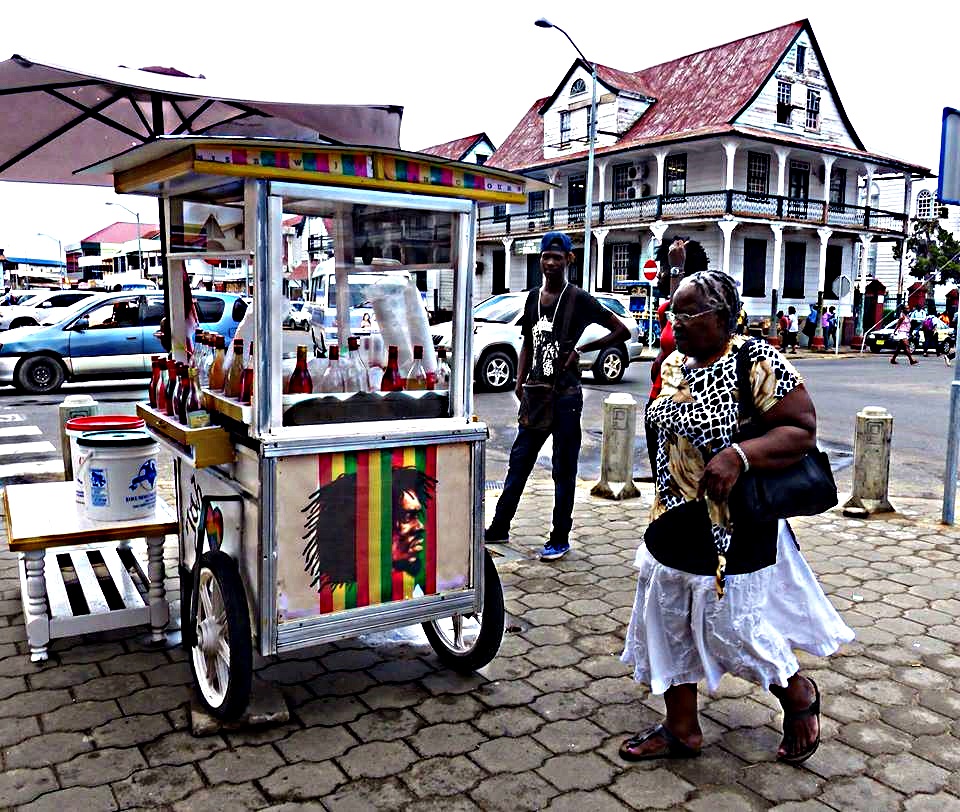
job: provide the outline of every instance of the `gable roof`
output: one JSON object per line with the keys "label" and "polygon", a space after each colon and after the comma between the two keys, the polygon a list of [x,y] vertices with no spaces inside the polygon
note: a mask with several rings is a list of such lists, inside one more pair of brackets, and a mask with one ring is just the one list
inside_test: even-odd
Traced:
{"label": "gable roof", "polygon": [[[608,90],[613,91],[619,90],[653,99],[653,93],[637,73],[631,73],[597,63],[597,82]],[[576,70],[581,69],[588,73],[592,70],[590,64],[582,59],[577,58],[571,65],[551,95],[545,98],[540,105],[539,113],[543,114],[550,108],[560,95],[572,75]]]}
{"label": "gable roof", "polygon": [[[845,113],[808,21],[802,20],[691,54],[632,73],[598,65],[598,80],[609,86],[652,97],[656,100],[647,110],[613,145],[596,147],[597,153],[614,152],[662,142],[687,140],[725,133],[739,133],[775,138],[778,134],[757,129],[736,126],[735,121],[754,100],[779,66],[785,54],[800,33],[806,30],[819,58],[820,66],[848,132],[863,154],[865,149]],[[512,171],[561,164],[584,158],[587,149],[549,159],[543,157],[543,113],[557,97],[559,88],[552,95],[535,102],[489,160],[488,165]],[[858,152],[845,147],[800,136],[788,136],[789,141],[809,144],[812,148]],[[566,73],[562,87],[577,65],[590,66],[578,59]]]}
{"label": "gable roof", "polygon": [[[81,240],[84,243],[95,243],[118,244],[125,243],[137,239],[137,223],[116,222]],[[140,223],[140,237],[144,239],[155,237],[159,234],[159,226],[155,224]]]}
{"label": "gable roof", "polygon": [[462,160],[470,150],[474,148],[480,141],[486,141],[494,149],[493,143],[484,131],[419,150],[420,153],[438,156],[452,160]]}

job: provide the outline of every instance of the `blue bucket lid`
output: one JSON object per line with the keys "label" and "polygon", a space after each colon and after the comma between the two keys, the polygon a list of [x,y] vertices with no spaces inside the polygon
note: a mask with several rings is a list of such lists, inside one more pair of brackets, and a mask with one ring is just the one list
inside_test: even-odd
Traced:
{"label": "blue bucket lid", "polygon": [[153,445],[156,441],[147,431],[127,430],[114,430],[110,431],[86,432],[77,439],[78,445],[86,447],[105,447],[120,448],[146,446]]}

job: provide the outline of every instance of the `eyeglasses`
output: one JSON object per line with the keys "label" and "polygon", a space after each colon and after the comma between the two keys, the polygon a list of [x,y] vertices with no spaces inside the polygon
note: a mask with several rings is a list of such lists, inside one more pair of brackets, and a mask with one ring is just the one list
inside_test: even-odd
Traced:
{"label": "eyeglasses", "polygon": [[691,315],[672,312],[672,310],[666,312],[667,320],[672,324],[676,324],[684,327],[690,322],[709,314],[719,312],[715,309],[710,309]]}

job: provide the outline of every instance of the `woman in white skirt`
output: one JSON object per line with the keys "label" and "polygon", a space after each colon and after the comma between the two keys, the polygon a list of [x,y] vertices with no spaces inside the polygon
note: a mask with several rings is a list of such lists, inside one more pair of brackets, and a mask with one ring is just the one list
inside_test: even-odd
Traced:
{"label": "woman in white skirt", "polygon": [[748,339],[734,335],[740,304],[733,279],[714,270],[687,277],[673,296],[671,317],[678,349],[662,364],[663,391],[647,408],[647,420],[657,428],[656,495],[644,544],[637,550],[638,587],[622,660],[634,667],[634,678],[665,698],[666,717],[663,723],[624,740],[619,753],[626,761],[699,756],[702,740],[697,707],[697,683],[704,679],[712,692],[727,672],[769,688],[784,709],[783,737],[777,758],[798,765],[815,753],[820,741],[820,693],[814,681],[800,674],[794,648],[825,657],[854,636],[827,599],[802,555],[787,522],[731,521],[727,499],[742,471],[787,468],[815,446],[816,420],[814,406],[795,368],[770,345],[756,340],[749,343],[749,384],[764,434],[735,443],[739,421],[737,353]]}

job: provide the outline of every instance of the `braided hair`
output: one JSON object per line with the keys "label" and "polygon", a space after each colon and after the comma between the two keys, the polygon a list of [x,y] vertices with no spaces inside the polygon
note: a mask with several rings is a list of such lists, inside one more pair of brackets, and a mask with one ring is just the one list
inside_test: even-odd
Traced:
{"label": "braided hair", "polygon": [[703,270],[695,273],[685,278],[681,284],[685,286],[689,285],[693,286],[708,308],[725,314],[725,321],[728,332],[732,334],[736,331],[737,321],[741,305],[735,282],[732,277],[718,270]]}

